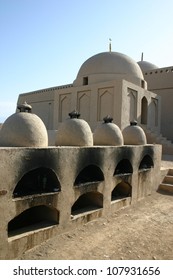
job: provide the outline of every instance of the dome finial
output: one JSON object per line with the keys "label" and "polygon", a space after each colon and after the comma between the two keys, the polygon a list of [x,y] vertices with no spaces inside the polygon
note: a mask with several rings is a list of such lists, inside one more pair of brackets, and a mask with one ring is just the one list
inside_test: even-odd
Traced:
{"label": "dome finial", "polygon": [[112,48],[111,44],[112,40],[113,39],[109,38],[109,52],[111,52],[111,46]]}
{"label": "dome finial", "polygon": [[143,53],[142,51],[141,57],[141,61],[143,61]]}

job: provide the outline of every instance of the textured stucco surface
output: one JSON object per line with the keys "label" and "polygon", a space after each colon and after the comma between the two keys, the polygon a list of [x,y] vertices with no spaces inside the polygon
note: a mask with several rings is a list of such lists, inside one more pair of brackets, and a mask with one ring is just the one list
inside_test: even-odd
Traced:
{"label": "textured stucco surface", "polygon": [[[66,147],[32,148],[0,148],[1,161],[0,178],[0,203],[1,207],[0,216],[0,259],[7,259],[16,258],[23,252],[62,232],[66,231],[90,220],[107,216],[125,205],[129,205],[146,196],[157,189],[160,180],[159,175],[161,155],[161,146],[157,145],[149,145],[141,146],[101,147]],[[35,207],[39,207],[44,210],[42,215],[44,214],[46,219],[53,220],[53,224],[47,225],[38,223],[37,229],[30,227],[30,230],[21,228],[17,231],[9,231],[9,223],[13,222],[16,218],[30,210],[34,211]],[[36,172],[38,179],[42,175],[41,170],[50,171],[50,178],[54,174],[60,187],[58,191],[44,192],[27,195],[24,195],[30,180],[35,180],[31,173]],[[112,200],[112,192],[119,185],[126,191],[124,187],[131,186],[131,195],[119,200]],[[94,207],[87,210],[80,209],[76,213],[73,209],[76,202],[83,198],[85,195],[85,202],[89,199],[94,202]],[[139,168],[145,156],[149,156],[154,164],[151,168],[143,170]],[[27,176],[27,180],[20,184],[23,192],[22,196],[14,196],[14,191],[21,180]],[[130,173],[123,164],[125,170],[117,174],[119,163],[122,167],[123,159],[130,167]],[[93,168],[99,177],[95,179],[90,178]],[[30,216],[31,221],[34,217],[37,212]],[[84,178],[81,174],[85,174]],[[79,176],[82,179],[78,180]]]}
{"label": "textured stucco surface", "polygon": [[9,147],[44,147],[48,146],[48,137],[46,128],[43,122],[37,115],[31,113],[19,112],[21,113],[16,113],[10,116],[4,123],[0,131],[0,146]]}

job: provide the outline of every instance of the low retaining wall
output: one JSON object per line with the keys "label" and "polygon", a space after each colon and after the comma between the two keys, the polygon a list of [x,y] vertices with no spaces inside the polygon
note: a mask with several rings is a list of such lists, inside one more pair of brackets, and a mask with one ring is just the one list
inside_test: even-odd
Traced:
{"label": "low retaining wall", "polygon": [[17,258],[25,251],[35,246],[52,237],[88,221],[104,216],[108,216],[120,208],[127,206],[148,195],[157,189],[160,182],[160,177],[158,173],[160,169],[161,155],[161,145],[146,145],[144,146],[98,147],[59,147],[37,148],[0,148],[1,167],[0,172],[0,229],[1,233],[0,238],[0,259],[13,259]]}

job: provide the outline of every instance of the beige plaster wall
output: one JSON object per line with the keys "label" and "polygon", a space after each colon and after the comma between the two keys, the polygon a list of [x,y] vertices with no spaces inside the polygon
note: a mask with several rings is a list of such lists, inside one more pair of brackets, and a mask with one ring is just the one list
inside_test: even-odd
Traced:
{"label": "beige plaster wall", "polygon": [[172,114],[173,94],[173,67],[164,67],[166,68],[161,68],[146,72],[144,74],[146,81],[147,81],[149,90],[150,90],[156,93],[161,98],[160,113],[160,118],[159,116],[161,126],[160,130],[163,135],[164,136],[173,141],[173,119]]}
{"label": "beige plaster wall", "polygon": [[[23,252],[39,244],[52,236],[57,235],[61,233],[88,221],[103,216],[108,216],[116,210],[120,208],[124,205],[129,205],[144,197],[157,189],[159,183],[159,175],[161,156],[161,146],[157,145],[148,145],[144,146],[99,147],[84,147],[86,148],[72,147],[30,148],[0,148],[1,163],[0,176],[0,229],[1,233],[0,238],[0,259],[13,259],[18,257]],[[43,192],[37,194],[14,197],[13,193],[18,182],[29,172],[39,168],[46,168],[54,172],[61,188],[58,192]],[[44,226],[38,225],[37,229],[22,229],[14,231],[12,235],[8,235],[8,224],[12,220],[27,210],[37,206],[45,206],[45,208],[59,213],[58,216],[54,215],[55,224]],[[99,206],[93,210],[93,208],[80,212],[71,212],[74,204],[83,194],[91,199]],[[75,184],[76,180],[83,170],[91,166],[104,177],[100,181],[94,180]],[[121,182],[125,182],[132,187],[131,195],[124,198],[124,202],[120,199],[111,200],[112,191]],[[132,174],[127,172],[115,175],[115,171],[118,164],[123,159],[127,159],[132,169]],[[140,163],[144,157],[149,155],[155,165],[149,169],[139,170]],[[27,190],[28,178],[24,187]],[[45,216],[49,216],[45,211]],[[31,216],[30,219],[35,218]]]}
{"label": "beige plaster wall", "polygon": [[153,122],[153,109],[151,105],[152,98],[154,98],[158,104],[158,117],[160,114],[160,98],[154,93],[148,91],[134,84],[124,80],[116,80],[76,87],[71,86],[54,88],[48,89],[44,92],[40,91],[26,94],[19,96],[18,103],[26,101],[33,106],[33,112],[39,115],[44,122],[48,130],[54,130],[58,129],[59,123],[64,121],[68,117],[68,113],[75,109],[79,111],[82,119],[86,120],[93,131],[98,123],[102,121],[104,116],[109,115],[113,117],[113,121],[122,129],[127,126],[132,119],[137,119],[138,123],[141,124],[141,101],[143,96],[147,98],[148,109],[147,126],[155,130],[159,131],[160,127],[159,117],[157,123],[157,127]]}

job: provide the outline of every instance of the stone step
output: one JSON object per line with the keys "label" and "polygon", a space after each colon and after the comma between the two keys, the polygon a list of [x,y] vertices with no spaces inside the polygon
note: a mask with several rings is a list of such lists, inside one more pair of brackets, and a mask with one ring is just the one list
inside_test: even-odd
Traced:
{"label": "stone step", "polygon": [[161,191],[168,192],[173,194],[173,185],[171,184],[161,183],[159,186],[158,190]]}
{"label": "stone step", "polygon": [[169,169],[168,173],[167,174],[167,175],[172,176],[173,176],[173,169]]}
{"label": "stone step", "polygon": [[147,138],[147,143],[150,144],[158,144],[162,145],[162,153],[164,154],[168,154],[173,155],[173,144],[170,140],[165,137],[160,133],[159,133],[156,131],[151,130],[144,125],[141,125],[142,129],[143,128]]}
{"label": "stone step", "polygon": [[164,179],[162,183],[171,184],[173,185],[173,176],[166,175],[164,178]]}

